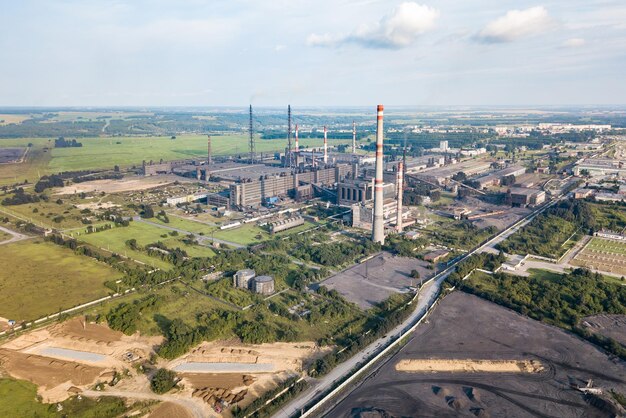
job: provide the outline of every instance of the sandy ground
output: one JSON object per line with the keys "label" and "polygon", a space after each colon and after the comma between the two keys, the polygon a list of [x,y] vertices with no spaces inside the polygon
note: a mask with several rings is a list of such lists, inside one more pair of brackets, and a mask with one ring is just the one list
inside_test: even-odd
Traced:
{"label": "sandy ground", "polygon": [[193,415],[185,408],[181,406],[171,402],[162,402],[147,418],[193,418]]}
{"label": "sandy ground", "polygon": [[[76,318],[65,322],[56,324],[24,334],[1,345],[0,364],[11,376],[31,381],[39,386],[39,393],[45,401],[54,402],[62,400],[69,396],[68,390],[70,386],[86,389],[99,381],[110,381],[113,371],[132,370],[133,363],[129,362],[124,356],[131,352],[137,361],[148,358],[153,347],[163,340],[159,337],[144,338],[138,335],[128,336],[100,324],[85,323],[82,318]],[[102,355],[102,360],[93,361],[63,357],[56,355],[42,355],[46,350],[58,348]],[[144,376],[139,376],[140,380],[146,380]]]}
{"label": "sandy ground", "polygon": [[395,367],[396,371],[411,372],[442,372],[465,373],[483,372],[494,373],[538,373],[544,370],[540,362],[535,360],[479,360],[467,359],[463,360],[449,359],[403,359],[398,362]]}
{"label": "sandy ground", "polygon": [[245,345],[235,340],[204,343],[199,346],[186,355],[169,363],[168,368],[174,368],[183,363],[205,362],[214,363],[236,363],[259,364],[272,364],[275,371],[291,371],[298,372],[302,371],[303,362],[308,359],[322,355],[325,351],[319,348],[316,344],[311,342],[293,343],[280,343],[253,345]]}
{"label": "sandy ground", "polygon": [[237,340],[221,341],[203,343],[188,354],[169,363],[166,367],[172,369],[179,365],[186,363],[228,363],[257,364],[272,364],[274,372],[267,373],[180,373],[184,387],[193,389],[192,396],[201,399],[210,406],[214,405],[217,400],[223,400],[245,406],[262,394],[272,389],[282,381],[301,372],[305,363],[309,362],[327,352],[326,348],[322,349],[312,342],[290,343],[280,343],[253,345],[246,345]]}
{"label": "sandy ground", "polygon": [[[608,356],[596,347],[565,331],[536,321],[474,296],[456,291],[439,302],[430,316],[419,326],[405,346],[370,377],[355,387],[349,395],[328,413],[327,417],[451,417],[610,417],[611,412],[591,404],[588,397],[575,387],[585,387],[591,378],[594,388],[600,388],[606,393],[611,390],[626,394],[626,364]],[[539,373],[492,373],[479,371],[470,373],[433,372],[397,372],[395,365],[402,360],[423,358],[500,360],[523,359],[540,361],[545,370]]]}
{"label": "sandy ground", "polygon": [[0,366],[13,377],[29,381],[39,386],[39,393],[45,401],[54,401],[68,397],[67,390],[71,386],[85,386],[95,383],[99,377],[105,373],[106,369],[70,361],[56,359],[9,350],[0,348]]}
{"label": "sandy ground", "polygon": [[97,180],[74,184],[60,188],[54,193],[57,195],[64,195],[82,193],[92,193],[96,192],[115,193],[144,190],[166,185],[173,183],[176,181],[181,181],[179,177],[167,175],[168,176],[136,177],[118,180]]}

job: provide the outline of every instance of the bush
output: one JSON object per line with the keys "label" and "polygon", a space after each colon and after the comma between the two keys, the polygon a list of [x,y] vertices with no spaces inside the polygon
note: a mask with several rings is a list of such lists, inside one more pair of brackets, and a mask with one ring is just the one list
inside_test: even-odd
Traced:
{"label": "bush", "polygon": [[169,391],[176,386],[176,372],[171,371],[160,367],[154,375],[151,380],[151,387],[152,391],[158,394],[163,394]]}

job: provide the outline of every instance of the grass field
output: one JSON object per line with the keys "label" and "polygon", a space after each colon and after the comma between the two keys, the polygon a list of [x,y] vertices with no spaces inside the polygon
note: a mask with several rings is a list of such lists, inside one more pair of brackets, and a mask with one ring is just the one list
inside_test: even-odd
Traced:
{"label": "grass field", "polygon": [[[252,244],[264,241],[272,238],[272,235],[262,228],[252,223],[249,223],[233,229],[221,230],[217,229],[212,236],[216,238],[244,245]],[[307,221],[303,225],[275,234],[275,236],[286,236],[306,230],[316,226],[315,224]]]}
{"label": "grass field", "polygon": [[[206,155],[206,135],[182,135],[173,140],[168,137],[118,137],[84,138],[78,139],[84,146],[75,148],[53,148],[44,153],[44,146],[53,147],[53,143],[44,138],[2,139],[0,145],[4,147],[33,145],[25,163],[0,166],[0,185],[27,179],[32,182],[36,181],[39,175],[68,171],[90,169],[111,169],[116,165],[123,167],[141,164],[143,160],[150,161],[169,160],[202,157]],[[214,155],[232,155],[247,152],[248,140],[247,135],[223,135],[212,137],[212,148]],[[285,139],[265,140],[257,139],[256,152],[272,152],[284,149]],[[323,139],[306,139],[307,146],[322,146]],[[345,140],[337,140],[330,138],[330,146],[349,142]]]}
{"label": "grass field", "polygon": [[0,242],[6,241],[7,240],[11,238],[11,235],[6,233],[2,231],[0,231]]}
{"label": "grass field", "polygon": [[207,257],[214,255],[214,252],[209,248],[201,246],[188,246],[179,240],[185,237],[180,235],[177,237],[172,237],[167,230],[151,224],[140,222],[133,222],[127,227],[119,227],[104,231],[88,234],[83,234],[75,238],[97,247],[106,249],[145,263],[152,266],[164,269],[168,269],[172,267],[170,264],[156,257],[152,257],[141,251],[135,251],[126,246],[125,241],[133,238],[137,240],[138,245],[142,246],[159,241],[163,242],[167,247],[179,247],[187,252],[191,257],[198,257],[202,256]]}
{"label": "grass field", "polygon": [[0,249],[0,264],[2,268],[0,275],[0,316],[17,320],[32,320],[107,295],[109,291],[103,284],[106,280],[115,280],[121,277],[120,273],[105,265],[87,257],[76,255],[69,249],[38,240],[30,240],[4,245]]}
{"label": "grass field", "polygon": [[27,138],[18,140],[6,139],[0,140],[0,146],[4,147],[25,146],[32,142],[33,146],[28,151],[25,161],[21,163],[7,164],[0,165],[0,185],[11,184],[18,182],[23,182],[26,178],[31,182],[35,182],[41,175],[48,174],[48,165],[52,158],[50,150],[44,152],[44,148],[48,143],[48,139],[34,139]]}
{"label": "grass field", "polygon": [[76,397],[60,402],[63,407],[62,412],[57,412],[57,403],[45,404],[37,400],[37,386],[27,381],[8,378],[0,378],[0,416],[10,418],[60,418],[64,417],[81,418],[92,418],[121,416],[130,409],[144,410],[142,403],[136,403],[128,407],[122,399],[113,397],[104,397],[97,399],[84,398],[80,400]]}

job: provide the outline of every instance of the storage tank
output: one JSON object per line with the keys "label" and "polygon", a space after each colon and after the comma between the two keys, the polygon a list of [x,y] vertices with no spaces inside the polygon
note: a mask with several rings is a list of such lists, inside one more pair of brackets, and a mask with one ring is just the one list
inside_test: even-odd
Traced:
{"label": "storage tank", "polygon": [[254,270],[250,269],[244,269],[236,272],[233,278],[233,286],[240,288],[249,289],[251,284],[251,280],[255,277],[256,274]]}
{"label": "storage tank", "polygon": [[254,291],[257,293],[267,295],[274,293],[274,278],[270,276],[259,276],[254,279]]}

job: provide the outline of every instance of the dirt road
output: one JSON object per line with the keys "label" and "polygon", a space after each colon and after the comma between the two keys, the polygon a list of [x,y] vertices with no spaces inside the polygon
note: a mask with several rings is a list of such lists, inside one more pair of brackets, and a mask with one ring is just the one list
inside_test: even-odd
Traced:
{"label": "dirt road", "polygon": [[194,418],[218,417],[220,416],[209,409],[207,405],[204,409],[199,402],[197,402],[192,399],[186,399],[171,395],[160,395],[152,393],[140,392],[131,392],[111,390],[103,391],[98,391],[89,390],[82,392],[82,396],[95,397],[109,396],[144,400],[154,400],[174,403],[183,407],[189,411]]}
{"label": "dirt road", "polygon": [[2,231],[13,236],[10,239],[0,242],[0,245],[8,244],[11,243],[31,238],[31,237],[22,234],[6,228],[1,226],[0,227],[0,231]]}

